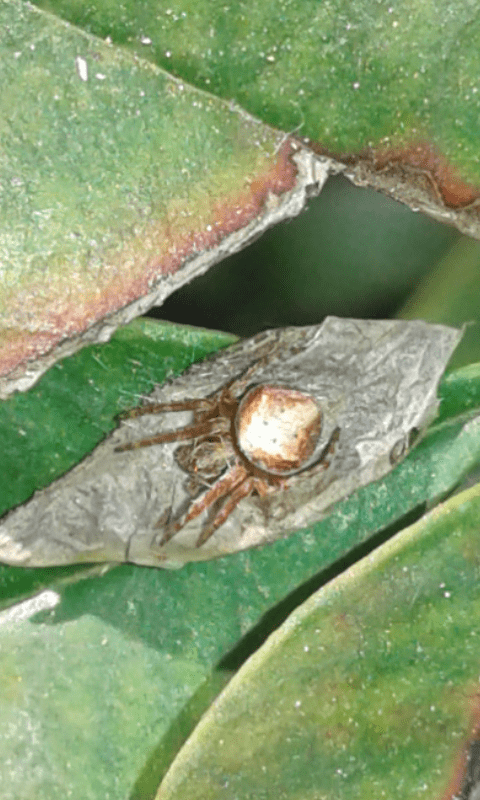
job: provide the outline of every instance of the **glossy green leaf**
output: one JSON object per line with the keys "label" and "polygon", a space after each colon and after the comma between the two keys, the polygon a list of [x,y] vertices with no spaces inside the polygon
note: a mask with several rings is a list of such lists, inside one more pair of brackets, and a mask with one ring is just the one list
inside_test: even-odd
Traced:
{"label": "glossy green leaf", "polygon": [[462,787],[466,745],[478,728],[480,709],[478,701],[478,668],[480,656],[480,593],[478,575],[478,521],[480,514],[480,484],[443,505],[415,525],[404,531],[322,589],[299,607],[235,676],[180,753],[160,789],[158,798],[169,800],[256,799],[260,797],[350,800],[369,800],[373,797],[432,798],[457,796]]}

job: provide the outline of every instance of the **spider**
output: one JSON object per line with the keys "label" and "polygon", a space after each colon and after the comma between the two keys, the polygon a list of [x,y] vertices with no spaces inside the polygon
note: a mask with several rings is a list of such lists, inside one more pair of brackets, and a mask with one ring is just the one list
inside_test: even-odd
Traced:
{"label": "spider", "polygon": [[[329,465],[341,429],[336,427],[317,461],[309,465],[320,436],[322,424],[322,410],[314,397],[283,385],[271,384],[249,385],[251,375],[259,367],[256,362],[241,376],[232,380],[207,398],[144,405],[126,412],[120,417],[130,418],[148,414],[192,410],[193,422],[184,427],[116,447],[120,452],[169,442],[191,440],[190,444],[177,448],[175,455],[178,464],[191,477],[186,488],[191,495],[198,494],[199,489],[207,487],[206,492],[192,502],[181,519],[167,525],[161,541],[162,546],[185,525],[206,510],[212,511],[196,543],[198,548],[222,525],[242,499],[254,493],[262,497],[286,488],[299,473],[303,475],[325,470]],[[161,519],[155,527],[163,525]]]}

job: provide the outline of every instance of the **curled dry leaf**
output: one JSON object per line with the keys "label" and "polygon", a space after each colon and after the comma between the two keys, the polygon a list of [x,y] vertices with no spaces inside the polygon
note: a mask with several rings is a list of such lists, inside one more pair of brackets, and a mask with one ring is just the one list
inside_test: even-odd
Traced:
{"label": "curled dry leaf", "polygon": [[133,410],[113,434],[76,468],[6,516],[0,525],[0,560],[17,565],[40,566],[96,561],[124,561],[173,568],[194,560],[206,560],[273,541],[326,516],[331,506],[365,484],[385,476],[407,452],[413,433],[424,429],[436,414],[436,388],[447,362],[462,335],[457,329],[420,322],[352,320],[329,317],[319,326],[272,330],[243,341],[194,366],[177,379],[157,389],[147,398],[148,409]]}

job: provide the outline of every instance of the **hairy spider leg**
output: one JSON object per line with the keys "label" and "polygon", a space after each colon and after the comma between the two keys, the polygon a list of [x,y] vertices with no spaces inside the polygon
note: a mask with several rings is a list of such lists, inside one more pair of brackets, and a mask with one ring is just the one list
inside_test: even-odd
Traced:
{"label": "hairy spider leg", "polygon": [[241,375],[234,378],[225,385],[222,392],[222,395],[227,394],[233,399],[242,394],[249,384],[251,376],[259,369],[267,364],[269,359],[269,355],[265,355],[249,366]]}
{"label": "hairy spider leg", "polygon": [[[183,520],[175,523],[168,527],[162,539],[161,544],[165,544],[183,527],[190,521],[198,516],[220,498],[233,491],[248,477],[245,469],[242,464],[237,464],[230,469],[224,477],[218,480],[207,493],[193,503],[189,511]],[[159,526],[158,522],[155,527]]]}
{"label": "hairy spider leg", "polygon": [[[235,401],[235,394],[243,392],[247,385],[250,377],[258,368],[267,363],[268,357],[265,356],[252,363],[240,377],[236,377],[229,381],[225,386],[221,388],[210,398],[204,398],[188,399],[163,403],[154,403],[136,407],[119,414],[120,419],[134,418],[145,415],[188,410],[203,410],[207,412],[212,411],[215,407],[220,405],[222,399],[228,398]],[[230,391],[234,388],[234,392]]]}
{"label": "hairy spider leg", "polygon": [[264,480],[256,477],[247,475],[236,487],[227,500],[222,506],[212,521],[205,526],[197,540],[196,547],[203,545],[226,520],[243,498],[247,497],[254,491],[263,497],[270,493],[272,487],[266,485]]}
{"label": "hairy spider leg", "polygon": [[118,418],[122,419],[133,418],[144,415],[173,411],[194,410],[202,408],[208,410],[213,407],[214,403],[211,399],[199,398],[197,399],[188,399],[181,401],[175,401],[167,403],[155,403],[134,408],[120,414]]}
{"label": "hairy spider leg", "polygon": [[122,452],[164,443],[198,438],[202,436],[217,436],[225,433],[229,430],[223,419],[211,418],[182,428],[166,432],[134,442],[126,443],[115,448],[115,452]]}
{"label": "hairy spider leg", "polygon": [[[244,467],[239,465],[235,467],[202,498],[195,503],[183,521],[175,523],[172,530],[162,543],[167,541],[188,522],[214,503],[217,499],[230,493],[229,497],[219,510],[215,517],[204,527],[196,543],[197,548],[206,542],[213,534],[226,520],[242,499],[248,496],[255,490],[261,497],[268,495],[274,487],[266,483],[265,479],[248,475]],[[325,470],[330,466],[331,459],[340,435],[340,428],[336,427],[321,454],[319,461],[309,470],[309,474]],[[268,480],[285,489],[292,477],[296,478],[297,476],[284,477],[269,475]],[[236,471],[239,477],[237,481],[233,476]]]}

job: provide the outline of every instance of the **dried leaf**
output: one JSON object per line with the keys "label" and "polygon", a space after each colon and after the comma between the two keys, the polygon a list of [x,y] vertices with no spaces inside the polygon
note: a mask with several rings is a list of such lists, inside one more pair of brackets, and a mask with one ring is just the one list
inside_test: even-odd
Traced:
{"label": "dried leaf", "polygon": [[192,412],[171,412],[128,419],[76,468],[5,517],[0,527],[0,561],[29,567],[94,561],[125,561],[154,566],[177,567],[189,561],[205,560],[271,542],[326,516],[333,505],[360,487],[385,475],[408,451],[412,440],[434,417],[437,407],[436,388],[449,358],[463,333],[455,329],[421,322],[353,320],[328,317],[321,326],[272,330],[241,342],[194,366],[176,380],[156,389],[148,398],[149,403],[207,397],[255,365],[248,384],[279,383],[315,396],[323,411],[322,430],[313,461],[317,460],[337,427],[340,435],[329,469],[318,473],[306,471],[288,488],[263,497],[253,495],[243,499],[226,521],[201,547],[195,546],[205,523],[203,514],[186,525],[166,544],[161,544],[165,530],[158,522],[177,518],[193,502],[188,490],[189,478],[175,458],[176,442],[118,453],[117,447],[189,424]]}

